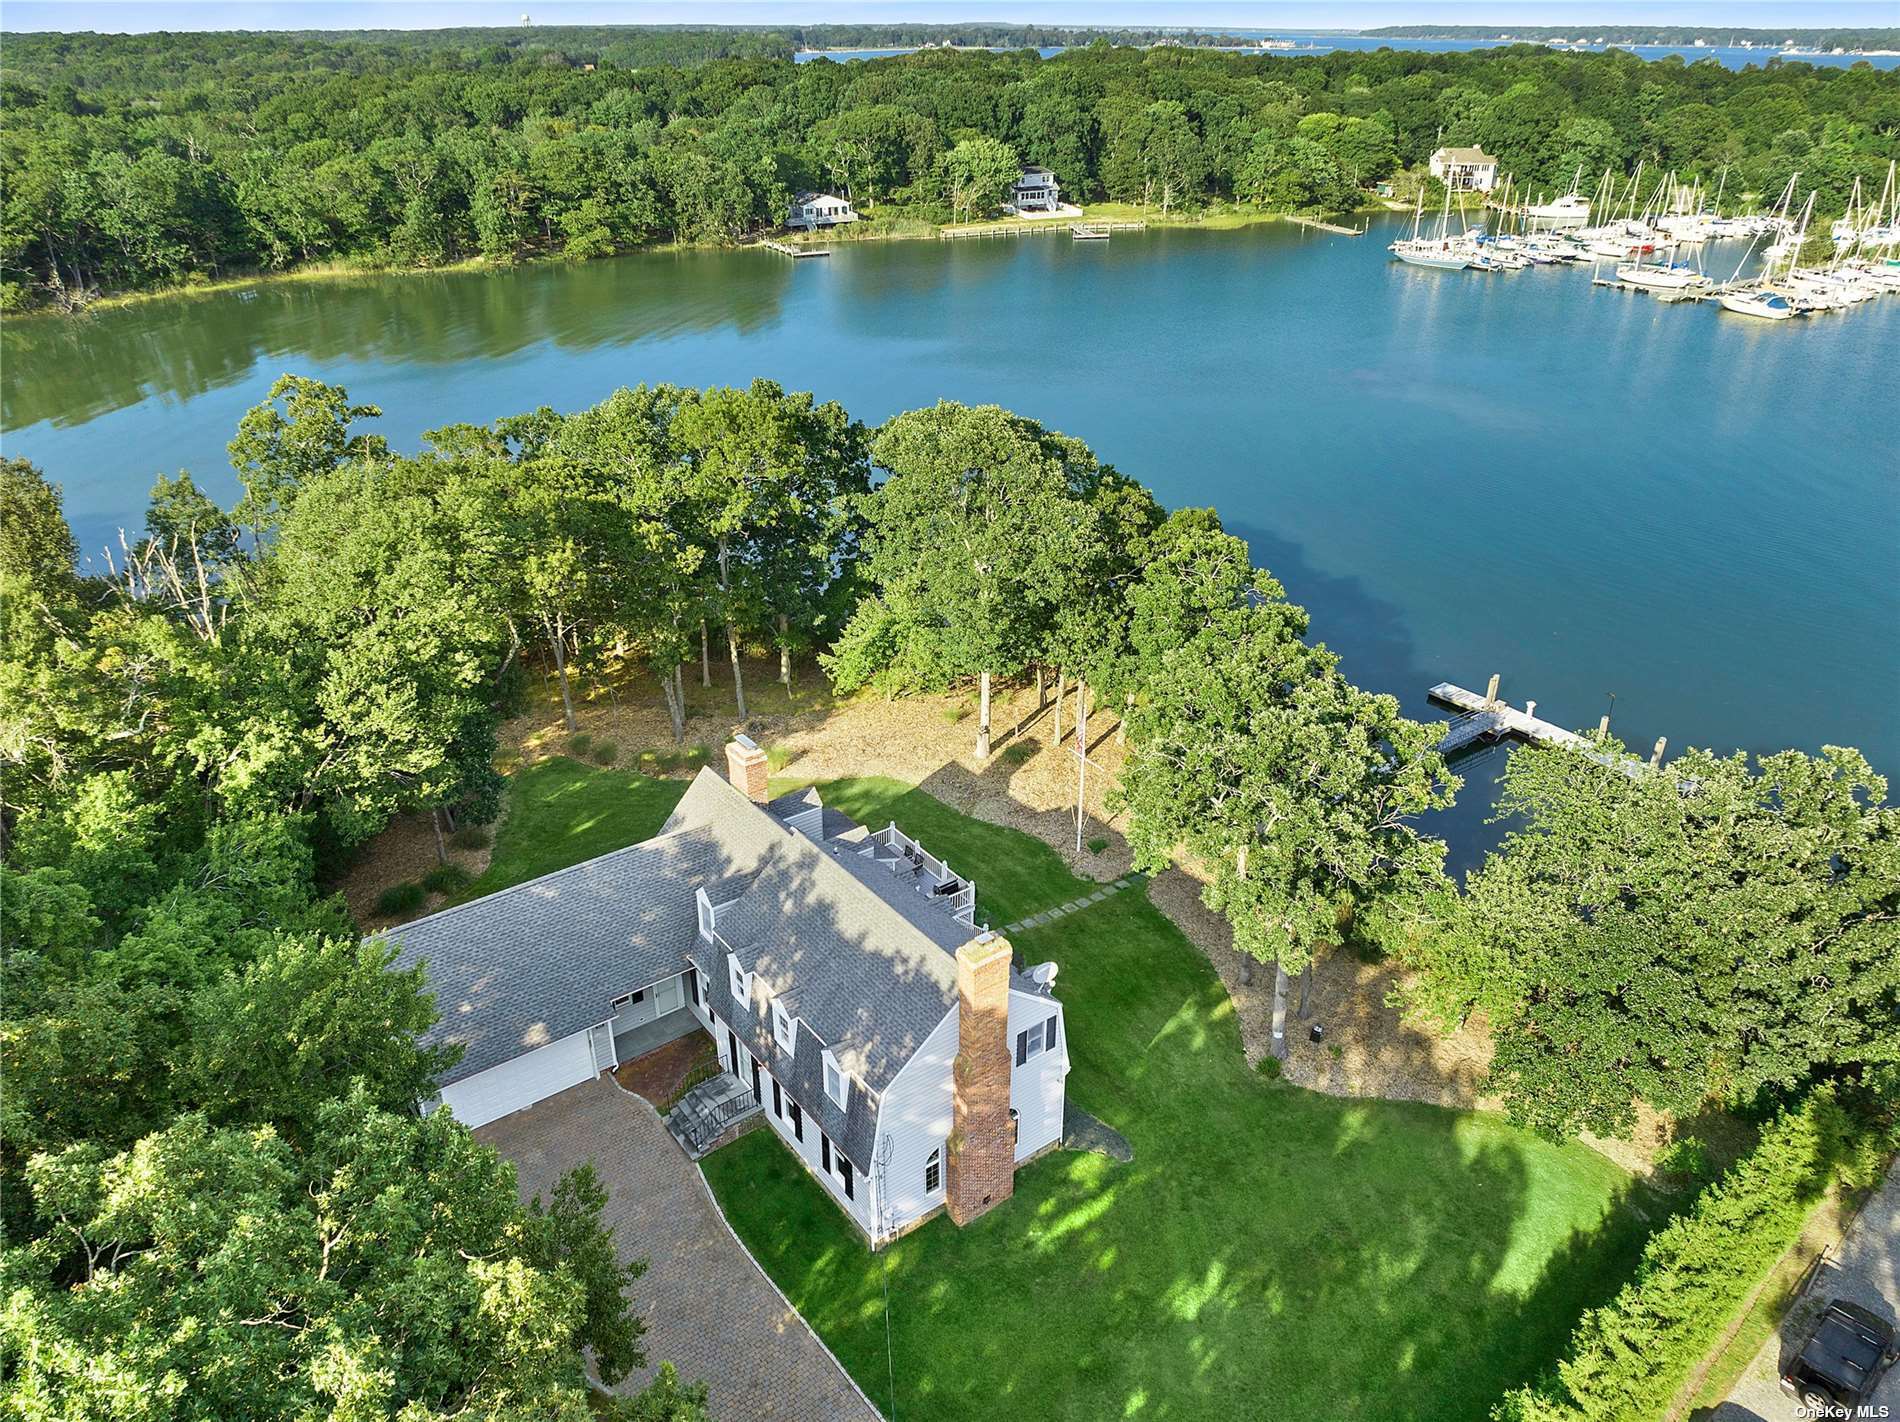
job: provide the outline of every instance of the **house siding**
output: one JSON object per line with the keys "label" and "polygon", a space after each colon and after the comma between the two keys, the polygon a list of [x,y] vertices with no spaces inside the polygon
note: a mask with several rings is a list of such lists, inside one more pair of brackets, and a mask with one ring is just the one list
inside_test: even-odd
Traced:
{"label": "house siding", "polygon": [[1012,1054],[1018,1033],[1043,1026],[1053,1012],[1058,1026],[1054,1050],[1045,1050],[1022,1066],[1014,1066],[1012,1055],[1011,1108],[1017,1112],[1016,1160],[1020,1162],[1060,1140],[1063,1129],[1065,1081],[1069,1068],[1066,1033],[1061,1004],[1054,999],[1012,989],[1009,1007],[1009,1038]]}
{"label": "house siding", "polygon": [[[749,1087],[751,1083],[751,1059],[760,1061],[760,1102],[768,1125],[868,1238],[873,1235],[872,1190],[867,1171],[870,1162],[853,1160],[834,1138],[830,1138],[834,1157],[850,1161],[853,1171],[853,1194],[848,1198],[838,1174],[823,1168],[824,1147],[820,1135],[829,1137],[818,1115],[798,1101],[803,1117],[803,1141],[796,1135],[790,1114],[796,1099],[782,1077],[774,1076],[774,1064],[784,1062],[784,1054],[758,1055],[758,1044],[743,1030],[732,1028],[739,1044],[740,1057],[735,1074]],[[723,1061],[729,1053],[728,1025],[714,1014],[709,1021]],[[782,1111],[774,1111],[774,1082],[780,1087],[777,1099]]]}
{"label": "house siding", "polygon": [[884,1222],[887,1231],[898,1231],[944,1204],[947,1169],[940,1168],[937,1189],[926,1192],[923,1177],[930,1152],[943,1149],[952,1128],[953,1066],[959,1039],[957,1011],[951,1010],[885,1090],[879,1115],[880,1131],[875,1151],[890,1150],[885,1187],[889,1195]]}

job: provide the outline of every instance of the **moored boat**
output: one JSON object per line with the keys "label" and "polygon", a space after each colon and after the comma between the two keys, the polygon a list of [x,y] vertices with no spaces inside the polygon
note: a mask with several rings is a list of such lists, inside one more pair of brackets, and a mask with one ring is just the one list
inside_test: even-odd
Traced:
{"label": "moored boat", "polygon": [[1787,319],[1796,314],[1795,307],[1787,298],[1776,292],[1764,288],[1748,290],[1723,292],[1717,299],[1722,309],[1742,315],[1773,320]]}

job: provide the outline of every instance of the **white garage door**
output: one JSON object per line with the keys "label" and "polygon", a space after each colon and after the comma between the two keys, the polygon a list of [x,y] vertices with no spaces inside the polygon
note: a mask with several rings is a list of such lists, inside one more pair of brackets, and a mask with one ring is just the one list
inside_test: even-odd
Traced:
{"label": "white garage door", "polygon": [[453,1110],[456,1119],[473,1128],[530,1105],[595,1076],[593,1056],[587,1032],[581,1032],[443,1088],[442,1101]]}

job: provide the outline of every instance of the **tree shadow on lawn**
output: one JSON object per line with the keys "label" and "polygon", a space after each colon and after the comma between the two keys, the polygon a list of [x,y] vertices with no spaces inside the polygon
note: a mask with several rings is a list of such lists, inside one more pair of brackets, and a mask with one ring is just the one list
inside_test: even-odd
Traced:
{"label": "tree shadow on lawn", "polygon": [[[1134,1164],[1060,1153],[1020,1172],[1015,1198],[961,1232],[942,1217],[873,1256],[778,1145],[760,1134],[708,1160],[708,1174],[741,1235],[873,1398],[900,1418],[967,1418],[1012,1400],[1056,1418],[1483,1418],[1499,1394],[1544,1370],[1561,1350],[1580,1310],[1607,1297],[1627,1275],[1645,1236],[1622,1172],[1583,1146],[1544,1144],[1489,1116],[1413,1104],[1339,1100],[1271,1082],[1245,1070],[1229,1001],[1205,961],[1140,894],[1126,893],[1021,937],[1027,955],[1060,961],[1072,1057],[1069,1091],[1134,1143]],[[886,1357],[883,1289],[889,1271],[891,1351]]]}

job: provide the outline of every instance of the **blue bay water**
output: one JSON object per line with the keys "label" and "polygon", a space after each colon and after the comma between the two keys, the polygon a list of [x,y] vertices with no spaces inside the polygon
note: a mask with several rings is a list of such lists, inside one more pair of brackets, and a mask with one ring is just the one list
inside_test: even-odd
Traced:
{"label": "blue bay water", "polygon": [[[1829,67],[1849,67],[1863,60],[1878,70],[1900,67],[1900,54],[1839,54],[1805,53],[1781,55],[1769,48],[1737,46],[1608,45],[1593,43],[1557,46],[1564,52],[1603,52],[1614,47],[1651,61],[1677,56],[1689,61],[1711,58],[1730,69],[1764,65],[1774,58]],[[1295,46],[1290,50],[1272,50],[1265,53],[1291,57],[1346,51],[1372,51],[1383,48],[1431,53],[1459,53],[1503,46],[1507,41],[1495,40],[1389,38],[1310,31],[1268,30],[1207,26],[1203,29],[1243,38],[1283,41]],[[913,53],[909,48],[798,52],[796,62],[870,60]],[[1039,48],[1039,52],[1046,59],[1064,51],[1061,46]],[[1585,25],[1570,38],[1588,37],[1591,27]]]}
{"label": "blue bay water", "polygon": [[[869,423],[940,398],[998,402],[1080,437],[1171,505],[1212,504],[1313,615],[1313,633],[1343,654],[1350,676],[1427,714],[1424,690],[1442,679],[1477,688],[1499,671],[1508,696],[1567,726],[1592,727],[1614,697],[1615,729],[1630,743],[1751,750],[1857,744],[1888,774],[1900,769],[1900,430],[1894,421],[1900,298],[1776,324],[1591,287],[1588,270],[1545,268],[1499,275],[1404,268],[1386,256],[1392,221],[1357,239],[1276,226],[1221,232],[1162,230],[1081,244],[1060,233],[1008,240],[841,244],[830,260],[791,262],[766,251],[676,252],[507,272],[300,283],[122,308],[71,322],[15,321],[5,330],[4,445],[63,483],[70,519],[89,554],[138,517],[154,474],[187,468],[227,501],[236,490],[222,449],[242,412],[285,370],[338,382],[387,411],[381,427],[398,448],[413,449],[425,429],[548,405],[571,411],[639,382],[739,383],[760,375],[837,400]],[[1501,752],[1465,763],[1470,788],[1441,826],[1464,863],[1478,844]],[[1724,278],[1736,256],[1716,246],[1708,267]]]}

